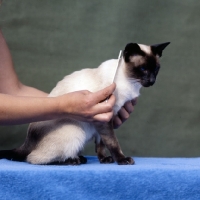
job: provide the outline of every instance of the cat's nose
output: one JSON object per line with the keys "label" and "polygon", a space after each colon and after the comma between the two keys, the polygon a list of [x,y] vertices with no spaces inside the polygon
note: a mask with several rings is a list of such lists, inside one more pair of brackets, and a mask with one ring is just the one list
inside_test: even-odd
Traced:
{"label": "cat's nose", "polygon": [[149,83],[151,86],[155,83],[155,78],[154,80],[150,80]]}
{"label": "cat's nose", "polygon": [[156,79],[155,80],[155,76],[151,75],[149,80],[149,84],[152,85],[154,84]]}

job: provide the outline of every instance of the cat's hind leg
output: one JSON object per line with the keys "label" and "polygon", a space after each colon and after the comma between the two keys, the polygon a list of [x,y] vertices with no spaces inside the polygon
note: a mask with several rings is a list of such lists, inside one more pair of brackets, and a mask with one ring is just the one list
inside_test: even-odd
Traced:
{"label": "cat's hind leg", "polygon": [[83,159],[83,157],[79,157],[79,153],[83,148],[85,144],[86,140],[85,130],[81,127],[73,124],[68,124],[60,127],[48,134],[41,140],[37,146],[27,157],[27,162],[34,164],[57,164],[76,165],[84,163],[86,163],[86,159]]}
{"label": "cat's hind leg", "polygon": [[75,158],[69,158],[65,160],[62,164],[65,165],[75,165],[86,164],[87,162],[87,158],[86,158],[83,156],[79,156]]}
{"label": "cat's hind leg", "polygon": [[80,156],[76,158],[69,158],[64,161],[58,162],[59,161],[53,162],[48,163],[48,165],[78,165],[87,163],[87,159],[85,157],[81,156]]}

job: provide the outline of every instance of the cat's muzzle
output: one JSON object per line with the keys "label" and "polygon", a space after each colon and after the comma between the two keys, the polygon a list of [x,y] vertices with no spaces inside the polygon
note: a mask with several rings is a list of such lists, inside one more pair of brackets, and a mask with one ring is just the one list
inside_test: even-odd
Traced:
{"label": "cat's muzzle", "polygon": [[156,80],[142,80],[141,83],[142,86],[145,87],[149,87],[153,85],[154,85],[155,81]]}

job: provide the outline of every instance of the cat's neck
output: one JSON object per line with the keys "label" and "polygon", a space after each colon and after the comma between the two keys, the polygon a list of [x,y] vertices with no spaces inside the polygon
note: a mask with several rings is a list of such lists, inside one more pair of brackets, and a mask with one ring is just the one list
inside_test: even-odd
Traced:
{"label": "cat's neck", "polygon": [[118,73],[116,73],[114,82],[116,83],[116,89],[114,95],[115,93],[116,99],[116,105],[114,108],[115,115],[119,110],[122,106],[123,106],[125,102],[129,101],[139,96],[140,94],[141,85],[136,79],[128,77],[126,71],[126,64],[122,58],[122,60],[116,71]]}

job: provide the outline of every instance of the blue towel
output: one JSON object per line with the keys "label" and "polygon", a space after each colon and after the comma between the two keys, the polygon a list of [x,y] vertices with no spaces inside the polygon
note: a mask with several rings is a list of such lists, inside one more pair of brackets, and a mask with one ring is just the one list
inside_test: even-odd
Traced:
{"label": "blue towel", "polygon": [[87,157],[89,163],[78,166],[59,166],[53,165],[47,166],[33,165],[23,162],[19,162],[9,161],[5,159],[0,160],[0,200],[35,200],[50,199],[60,200],[58,199],[74,200],[78,199],[85,200],[102,200],[126,200],[130,199],[159,200],[163,199],[170,200],[200,200],[200,158],[135,158],[136,164],[127,166],[120,166],[115,163],[111,164],[99,164],[97,157]]}

